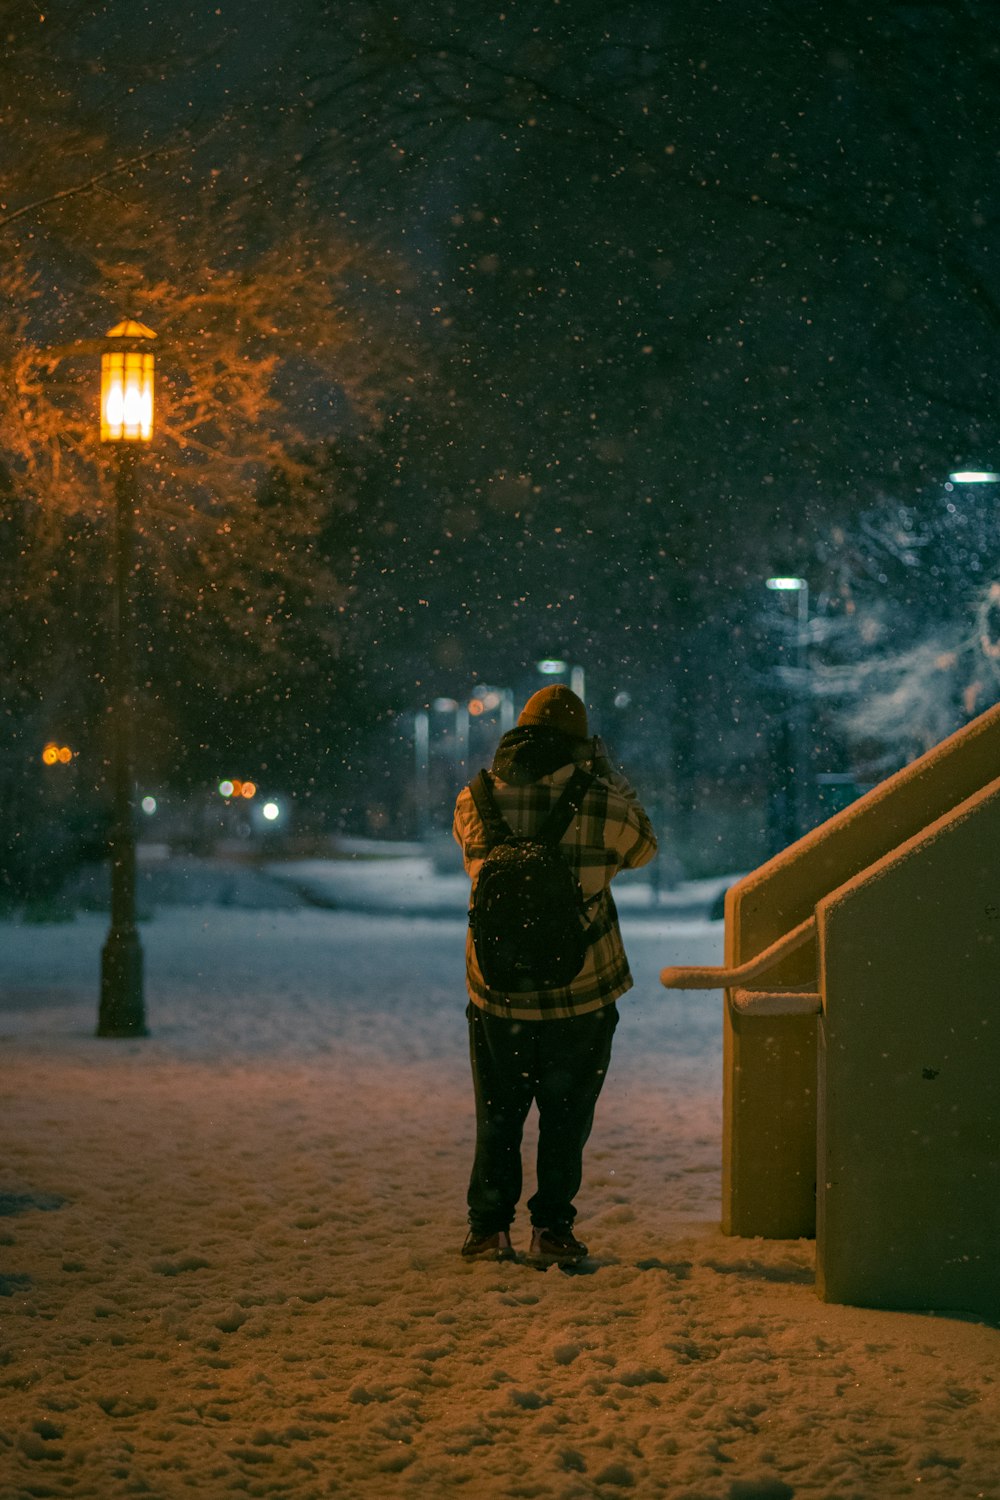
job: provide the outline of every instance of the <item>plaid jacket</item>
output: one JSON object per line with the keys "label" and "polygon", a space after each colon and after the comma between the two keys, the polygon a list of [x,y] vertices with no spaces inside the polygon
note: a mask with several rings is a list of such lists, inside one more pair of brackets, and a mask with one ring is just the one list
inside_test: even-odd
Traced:
{"label": "plaid jacket", "polygon": [[[587,790],[579,815],[571,823],[559,847],[580,884],[591,918],[591,940],[583,967],[568,987],[508,995],[488,988],[480,972],[470,930],[466,942],[467,989],[472,1002],[489,1014],[521,1020],[573,1017],[603,1007],[631,988],[632,981],[609,883],[620,869],[642,867],[655,856],[657,844],[650,822],[625,777],[601,775]],[[533,833],[560,795],[576,767],[568,764],[527,785],[510,785],[493,775],[494,794],[499,811],[517,835]],[[488,847],[485,832],[468,786],[458,795],[453,826],[473,888]]]}

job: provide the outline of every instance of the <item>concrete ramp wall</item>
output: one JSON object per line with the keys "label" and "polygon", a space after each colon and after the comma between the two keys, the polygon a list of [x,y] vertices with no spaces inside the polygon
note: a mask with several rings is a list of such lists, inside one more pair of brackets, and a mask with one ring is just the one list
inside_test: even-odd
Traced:
{"label": "concrete ramp wall", "polygon": [[822,1009],[818,1027],[817,1288],[827,1300],[862,1305],[1000,1314],[1000,924],[1000,777],[818,902]]}
{"label": "concrete ramp wall", "polygon": [[[1000,768],[1000,709],[997,705],[740,881],[728,893],[726,905],[726,966],[735,969],[817,912],[824,900],[991,784]],[[723,1229],[730,1234],[784,1238],[812,1235],[816,1228],[817,1022],[814,1015],[742,1015],[727,990],[724,1027]],[[780,963],[767,980],[770,985],[819,991],[818,948],[815,938]],[[897,932],[916,919],[915,907],[882,912]]]}

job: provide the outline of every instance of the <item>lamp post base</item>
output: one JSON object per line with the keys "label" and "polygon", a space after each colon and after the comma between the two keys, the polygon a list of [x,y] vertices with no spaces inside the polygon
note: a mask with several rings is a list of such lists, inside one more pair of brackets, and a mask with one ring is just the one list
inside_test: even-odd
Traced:
{"label": "lamp post base", "polygon": [[102,951],[100,1004],[97,1033],[98,1037],[121,1037],[144,1036],[148,1034],[145,1019],[143,986],[143,954],[138,934],[134,930],[122,932],[111,929]]}

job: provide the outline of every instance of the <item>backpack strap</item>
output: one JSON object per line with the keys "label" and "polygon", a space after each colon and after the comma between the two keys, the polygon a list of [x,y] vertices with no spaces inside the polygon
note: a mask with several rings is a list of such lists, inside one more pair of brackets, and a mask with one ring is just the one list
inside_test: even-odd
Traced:
{"label": "backpack strap", "polygon": [[[552,807],[537,836],[557,847],[574,817],[579,813],[588,790],[597,778],[581,767],[577,767],[556,804]],[[581,913],[585,918],[590,907],[601,900],[605,890],[601,890],[588,900],[584,900],[581,893]],[[585,926],[585,939],[588,945],[594,940],[593,919]]]}
{"label": "backpack strap", "polygon": [[469,785],[469,790],[486,834],[489,848],[515,836],[512,830],[500,813],[495,800],[489,773],[483,768]]}
{"label": "backpack strap", "polygon": [[592,774],[580,767],[576,767],[560,798],[550,810],[545,820],[539,829],[536,836],[548,843],[558,845],[568,828],[570,823],[579,812],[586,794],[595,779]]}
{"label": "backpack strap", "polygon": [[[558,845],[573,819],[579,812],[587,791],[595,778],[581,767],[577,767],[558,800],[550,810],[535,836],[548,844]],[[500,812],[495,800],[490,773],[482,769],[469,785],[469,791],[487,836],[490,847],[516,836]]]}

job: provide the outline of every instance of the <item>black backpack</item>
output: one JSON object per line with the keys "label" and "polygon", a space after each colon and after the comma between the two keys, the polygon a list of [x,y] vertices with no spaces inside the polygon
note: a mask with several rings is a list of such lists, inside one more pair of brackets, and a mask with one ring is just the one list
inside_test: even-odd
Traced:
{"label": "black backpack", "polygon": [[481,770],[469,789],[486,832],[489,848],[478,874],[469,917],[478,964],[486,984],[492,989],[509,992],[537,991],[568,985],[582,969],[588,945],[582,892],[558,846],[594,778],[578,767],[536,834],[522,837],[515,835],[498,810],[488,772]]}

